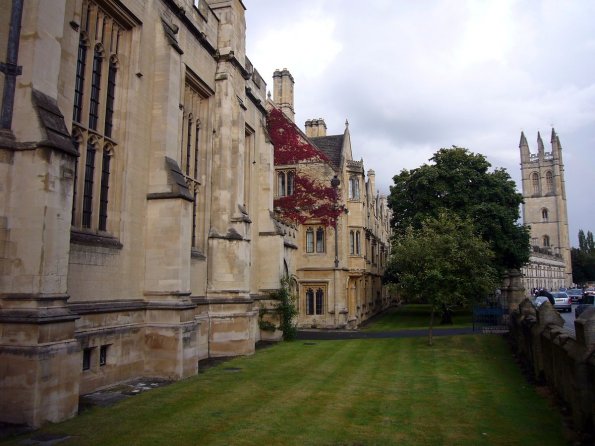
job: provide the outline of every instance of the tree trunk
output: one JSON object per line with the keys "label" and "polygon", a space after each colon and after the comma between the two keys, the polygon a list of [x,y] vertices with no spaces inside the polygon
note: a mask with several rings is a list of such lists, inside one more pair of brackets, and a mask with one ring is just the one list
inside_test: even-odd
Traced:
{"label": "tree trunk", "polygon": [[429,337],[429,345],[432,346],[433,344],[433,333],[434,315],[435,311],[433,306],[432,306],[430,323],[428,335]]}

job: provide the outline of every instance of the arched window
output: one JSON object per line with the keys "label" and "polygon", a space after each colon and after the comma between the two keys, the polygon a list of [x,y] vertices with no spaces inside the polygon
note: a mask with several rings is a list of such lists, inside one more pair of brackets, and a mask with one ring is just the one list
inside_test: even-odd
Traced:
{"label": "arched window", "polygon": [[551,171],[547,171],[546,174],[546,187],[548,192],[552,192],[553,190],[553,176]]}
{"label": "arched window", "polygon": [[107,222],[109,193],[110,164],[113,151],[111,145],[106,145],[103,150],[102,161],[102,168],[100,182],[99,212],[99,218],[98,229],[101,231],[107,231]]}
{"label": "arched window", "polygon": [[84,178],[83,195],[82,218],[82,228],[91,228],[92,223],[93,203],[93,197],[94,181],[96,157],[97,150],[95,138],[91,138],[87,141],[85,157],[85,169]]}
{"label": "arched window", "polygon": [[548,220],[548,210],[547,208],[543,208],[542,211],[542,220],[545,222],[549,221]]}
{"label": "arched window", "polygon": [[286,192],[286,179],[285,172],[279,172],[277,175],[277,184],[278,182],[277,194],[280,198],[281,197],[285,196]]}
{"label": "arched window", "polygon": [[549,247],[550,245],[550,237],[548,235],[544,235],[542,241],[543,239],[543,246],[545,247]]}
{"label": "arched window", "polygon": [[325,232],[323,228],[319,227],[316,232],[316,251],[317,253],[321,253],[325,252]]}
{"label": "arched window", "polygon": [[312,228],[308,228],[306,232],[306,252],[309,253],[313,253],[314,251],[314,232]]}
{"label": "arched window", "polygon": [[322,289],[318,288],[316,292],[316,300],[315,313],[318,314],[323,314],[323,309],[324,293]]}
{"label": "arched window", "polygon": [[312,288],[308,288],[306,291],[306,315],[310,315],[314,314],[314,292]]}
{"label": "arched window", "polygon": [[535,194],[539,193],[539,175],[537,172],[533,172],[531,175],[531,179],[532,183],[533,191]]}
{"label": "arched window", "polygon": [[355,254],[355,234],[353,230],[351,230],[350,233],[350,240],[349,238],[350,246],[350,253],[351,255]]}
{"label": "arched window", "polygon": [[360,198],[359,187],[359,181],[357,177],[358,176],[351,176],[349,179],[349,184],[348,189],[349,199],[352,199],[357,200]]}
{"label": "arched window", "polygon": [[115,55],[110,58],[108,73],[106,104],[105,116],[104,131],[105,136],[112,138],[113,120],[115,101],[116,81],[116,77],[118,65],[118,60]]}
{"label": "arched window", "polygon": [[324,308],[324,291],[322,288],[318,288],[315,293],[313,287],[308,287],[306,290],[305,300],[306,298],[306,315],[319,315],[323,314]]}
{"label": "arched window", "polygon": [[286,178],[287,184],[287,194],[288,196],[293,195],[294,191],[294,173],[290,171],[291,172],[287,172],[287,180]]}
{"label": "arched window", "polygon": [[94,53],[92,74],[91,91],[89,115],[89,128],[96,131],[99,118],[100,93],[101,89],[102,67],[104,55],[103,46],[98,43],[95,48],[95,53]]}

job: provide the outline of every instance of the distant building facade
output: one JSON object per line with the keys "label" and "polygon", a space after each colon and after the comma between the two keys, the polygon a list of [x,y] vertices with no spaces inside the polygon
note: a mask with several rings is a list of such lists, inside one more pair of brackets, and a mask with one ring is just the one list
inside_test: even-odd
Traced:
{"label": "distant building facade", "polygon": [[295,226],[298,234],[289,264],[298,301],[298,326],[305,328],[357,328],[363,321],[389,306],[392,300],[381,280],[389,254],[390,216],[386,198],[376,191],[374,171],[370,170],[365,174],[363,162],[353,160],[348,122],[340,135],[328,135],[324,119],[312,119],[305,122],[305,134],[294,123],[293,78],[286,69],[274,72],[273,99],[269,104],[268,128],[275,150],[275,217],[287,224]]}
{"label": "distant building facade", "polygon": [[540,133],[537,137],[537,154],[531,153],[525,136],[522,132],[519,146],[521,158],[522,188],[524,201],[522,214],[524,224],[530,226],[532,251],[529,264],[522,269],[524,287],[528,291],[535,288],[543,288],[554,290],[572,285],[572,267],[571,262],[566,198],[562,149],[559,138],[554,129],[551,131],[551,151],[546,152]]}

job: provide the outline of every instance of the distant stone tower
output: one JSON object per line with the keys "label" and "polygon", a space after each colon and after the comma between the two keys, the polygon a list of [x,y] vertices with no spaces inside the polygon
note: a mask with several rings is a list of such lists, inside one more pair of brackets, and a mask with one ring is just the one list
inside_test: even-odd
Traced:
{"label": "distant stone tower", "polygon": [[533,249],[540,252],[561,256],[565,264],[564,281],[566,286],[572,285],[572,273],[567,210],[562,149],[559,138],[554,129],[552,129],[551,138],[551,152],[545,151],[543,142],[539,133],[537,138],[538,148],[538,154],[531,154],[525,135],[522,131],[519,145],[521,157],[522,187],[524,202],[522,215],[524,223],[530,226]]}

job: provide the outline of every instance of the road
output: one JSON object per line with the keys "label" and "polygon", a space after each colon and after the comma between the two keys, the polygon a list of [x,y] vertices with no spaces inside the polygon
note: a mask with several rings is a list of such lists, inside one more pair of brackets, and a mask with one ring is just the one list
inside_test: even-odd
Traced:
{"label": "road", "polygon": [[574,311],[577,305],[573,303],[572,307],[572,311],[570,312],[561,312],[560,314],[563,318],[565,321],[564,327],[568,329],[572,332],[573,336],[575,333],[574,323],[575,319],[575,315]]}

